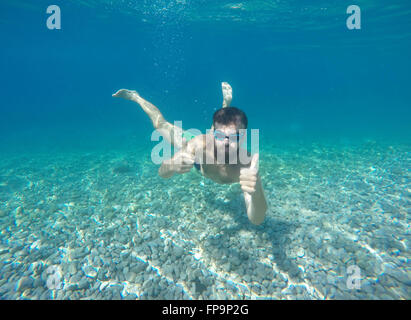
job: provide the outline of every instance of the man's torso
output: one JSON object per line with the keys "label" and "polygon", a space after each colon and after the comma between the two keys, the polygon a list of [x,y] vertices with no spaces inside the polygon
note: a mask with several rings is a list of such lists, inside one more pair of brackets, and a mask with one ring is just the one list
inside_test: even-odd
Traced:
{"label": "man's torso", "polygon": [[215,158],[214,147],[214,137],[209,135],[207,140],[207,135],[200,135],[191,140],[190,141],[187,148],[188,152],[196,156],[196,163],[198,164],[201,171],[204,176],[218,183],[223,184],[227,184],[239,182],[240,170],[243,168],[249,167],[249,165],[237,164],[219,164]]}

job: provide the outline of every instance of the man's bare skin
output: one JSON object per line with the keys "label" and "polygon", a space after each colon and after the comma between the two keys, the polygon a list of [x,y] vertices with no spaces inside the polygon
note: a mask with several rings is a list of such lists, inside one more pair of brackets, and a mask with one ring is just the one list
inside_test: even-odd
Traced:
{"label": "man's bare skin", "polygon": [[[164,178],[170,178],[175,174],[182,174],[190,171],[195,162],[201,164],[201,172],[203,176],[212,180],[217,183],[222,184],[240,183],[244,195],[248,218],[254,224],[259,225],[264,221],[267,208],[267,204],[262,186],[261,180],[258,174],[258,153],[253,156],[250,163],[243,164],[239,161],[235,164],[230,164],[219,161],[221,158],[216,157],[216,150],[227,150],[224,148],[230,148],[230,150],[237,150],[240,146],[240,142],[227,139],[231,134],[235,134],[240,129],[246,129],[234,123],[224,124],[216,123],[215,128],[212,126],[210,133],[197,136],[187,142],[184,138],[177,139],[182,136],[183,130],[165,120],[157,107],[145,100],[135,91],[123,89],[112,95],[115,97],[120,97],[138,103],[151,119],[154,127],[162,134],[165,139],[180,149],[170,160],[164,160],[159,170],[159,175]],[[223,108],[230,105],[232,98],[232,91],[231,87],[227,82],[222,82],[223,100]],[[218,140],[214,138],[213,131],[217,130],[225,134],[227,138],[223,140]]]}

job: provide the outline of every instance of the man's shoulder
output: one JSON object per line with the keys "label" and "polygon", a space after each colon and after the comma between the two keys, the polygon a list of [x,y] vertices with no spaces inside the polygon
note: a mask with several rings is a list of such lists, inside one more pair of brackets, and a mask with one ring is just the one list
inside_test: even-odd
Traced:
{"label": "man's shoulder", "polygon": [[188,142],[190,143],[201,146],[204,146],[207,141],[208,140],[210,139],[210,135],[208,134],[202,134],[198,135]]}
{"label": "man's shoulder", "polygon": [[188,143],[187,146],[190,151],[194,151],[200,149],[204,149],[206,144],[206,134],[200,134],[191,139]]}

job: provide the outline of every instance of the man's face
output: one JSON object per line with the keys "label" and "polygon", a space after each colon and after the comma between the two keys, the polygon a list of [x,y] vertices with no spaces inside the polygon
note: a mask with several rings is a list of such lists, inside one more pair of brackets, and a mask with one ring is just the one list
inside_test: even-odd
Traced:
{"label": "man's face", "polygon": [[238,153],[240,144],[242,140],[242,131],[240,134],[239,130],[244,128],[242,126],[240,127],[233,123],[232,124],[224,125],[217,123],[216,122],[214,130],[214,136],[215,148],[214,153],[218,163],[224,162],[222,163],[228,164],[231,158],[231,163],[238,163]]}

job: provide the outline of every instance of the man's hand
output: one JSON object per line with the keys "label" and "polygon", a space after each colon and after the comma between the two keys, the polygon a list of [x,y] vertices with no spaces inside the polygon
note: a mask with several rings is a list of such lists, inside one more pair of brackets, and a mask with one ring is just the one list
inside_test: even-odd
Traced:
{"label": "man's hand", "polygon": [[159,170],[159,175],[164,178],[168,178],[172,177],[175,173],[182,174],[190,171],[193,166],[195,162],[195,157],[189,150],[187,141],[184,137],[182,141],[182,146],[181,150],[174,155],[174,157],[168,160],[164,160]]}
{"label": "man's hand", "polygon": [[175,155],[172,159],[169,160],[169,164],[171,169],[174,173],[182,174],[190,171],[194,164],[194,160],[195,160],[194,156],[186,152],[179,152],[179,153]]}
{"label": "man's hand", "polygon": [[240,176],[239,178],[242,191],[251,196],[256,191],[256,187],[258,176],[258,162],[259,154],[254,154],[249,168],[244,168],[240,170]]}
{"label": "man's hand", "polygon": [[244,193],[244,197],[247,210],[247,215],[250,221],[255,225],[259,225],[263,222],[265,218],[265,214],[267,210],[267,203],[265,198],[261,180],[258,175],[258,164],[259,156],[258,154],[254,154],[249,168],[245,168],[240,170],[240,184],[242,189]]}

